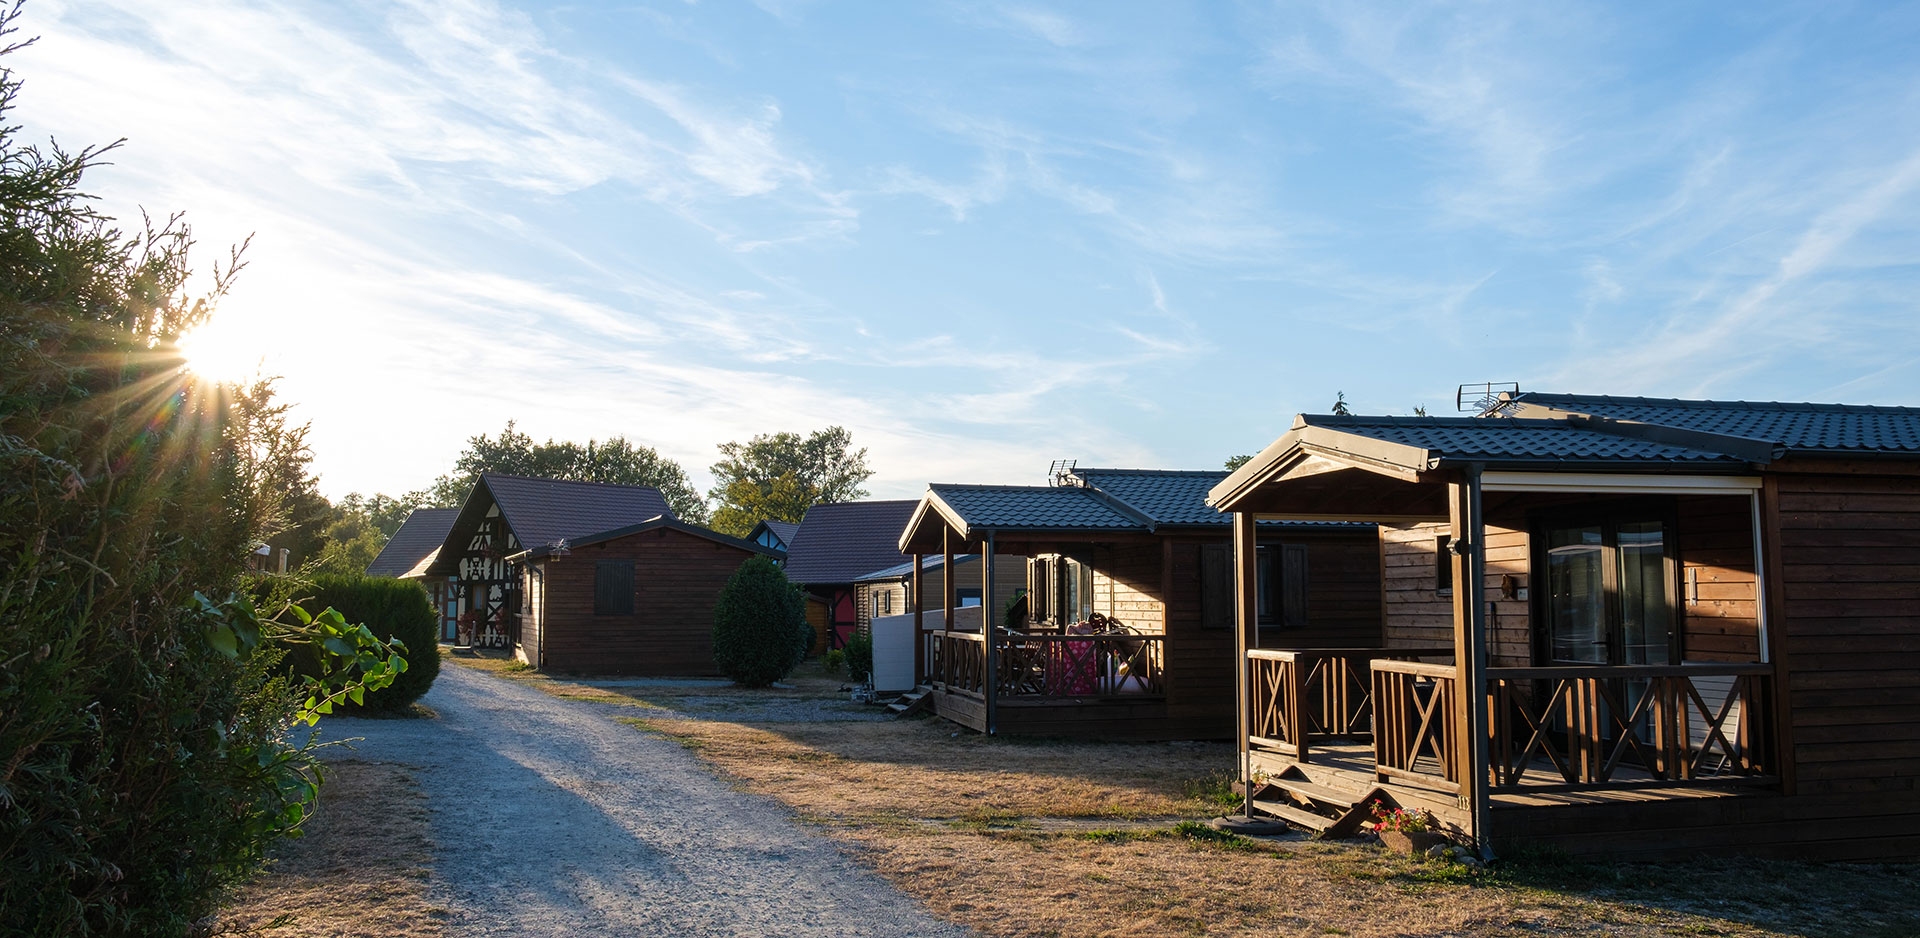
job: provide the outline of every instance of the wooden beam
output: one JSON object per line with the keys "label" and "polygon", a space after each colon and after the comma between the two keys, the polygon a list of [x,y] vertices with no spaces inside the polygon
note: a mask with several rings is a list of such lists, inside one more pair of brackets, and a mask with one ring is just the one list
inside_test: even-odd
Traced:
{"label": "wooden beam", "polygon": [[1761,552],[1763,593],[1755,598],[1763,605],[1768,657],[1773,667],[1772,694],[1773,744],[1771,773],[1780,778],[1782,795],[1794,795],[1797,787],[1796,761],[1793,746],[1793,714],[1789,692],[1792,664],[1787,639],[1787,624],[1778,477],[1768,473],[1763,478],[1759,501],[1761,519],[1756,535],[1762,540],[1755,548]]}
{"label": "wooden beam", "polygon": [[1236,741],[1240,756],[1240,779],[1243,784],[1243,814],[1252,817],[1251,752],[1249,747],[1251,703],[1247,652],[1255,643],[1258,624],[1258,585],[1256,523],[1255,516],[1245,512],[1234,512],[1233,533],[1235,564],[1235,589],[1234,594],[1235,630]]}
{"label": "wooden beam", "polygon": [[982,600],[981,613],[984,644],[984,695],[987,735],[994,735],[996,731],[997,677],[997,646],[999,642],[996,632],[997,609],[994,588],[994,564],[996,545],[994,533],[990,529],[986,535],[980,556],[980,564],[982,579]]}
{"label": "wooden beam", "polygon": [[1449,507],[1451,519],[1456,692],[1453,718],[1456,731],[1460,806],[1471,813],[1470,834],[1482,856],[1488,854],[1488,760],[1486,671],[1487,649],[1485,546],[1485,522],[1478,465],[1464,469],[1461,480],[1449,483]]}
{"label": "wooden beam", "polygon": [[926,648],[926,635],[924,627],[923,606],[924,579],[922,570],[924,555],[916,553],[912,555],[913,568],[911,576],[912,606],[914,633],[914,664],[916,685],[927,676]]}
{"label": "wooden beam", "polygon": [[943,525],[942,534],[942,543],[944,555],[942,583],[944,618],[942,627],[949,630],[955,629],[954,612],[956,604],[956,580],[954,566],[953,532],[951,528]]}

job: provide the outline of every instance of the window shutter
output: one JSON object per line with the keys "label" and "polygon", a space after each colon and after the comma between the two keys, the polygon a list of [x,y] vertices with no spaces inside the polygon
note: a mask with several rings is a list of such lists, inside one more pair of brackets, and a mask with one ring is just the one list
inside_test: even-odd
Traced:
{"label": "window shutter", "polygon": [[1206,544],[1201,547],[1201,625],[1206,628],[1231,628],[1233,621],[1233,576],[1230,545],[1218,544]]}
{"label": "window shutter", "polygon": [[595,615],[631,615],[634,610],[633,561],[597,561],[595,569]]}
{"label": "window shutter", "polygon": [[1308,623],[1308,550],[1305,545],[1289,544],[1282,547],[1282,582],[1281,586],[1283,607],[1282,624],[1287,627],[1304,627]]}

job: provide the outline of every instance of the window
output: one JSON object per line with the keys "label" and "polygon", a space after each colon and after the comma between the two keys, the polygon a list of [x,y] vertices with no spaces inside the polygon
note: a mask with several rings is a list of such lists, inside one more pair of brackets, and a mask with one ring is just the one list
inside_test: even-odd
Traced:
{"label": "window", "polygon": [[1443,534],[1434,537],[1435,557],[1434,575],[1436,591],[1441,594],[1450,594],[1453,586],[1453,572],[1452,555],[1450,550],[1451,534]]}
{"label": "window", "polygon": [[957,606],[962,608],[982,605],[982,595],[981,588],[960,588],[955,591]]}
{"label": "window", "polygon": [[[1258,546],[1255,561],[1257,583],[1255,592],[1257,621],[1263,627],[1304,627],[1308,620],[1308,547],[1300,544],[1267,544]],[[1231,628],[1235,618],[1235,577],[1232,546],[1211,544],[1201,547],[1201,616],[1203,628]]]}
{"label": "window", "polygon": [[892,591],[887,586],[876,589],[876,616],[887,616],[893,614]]}
{"label": "window", "polygon": [[1623,665],[1659,665],[1677,660],[1675,565],[1671,552],[1670,522],[1662,512],[1641,507],[1553,517],[1535,525],[1535,568],[1546,586],[1539,597],[1538,655],[1548,663]]}
{"label": "window", "polygon": [[596,561],[595,577],[594,611],[596,615],[631,615],[634,611],[634,565],[632,561],[616,560]]}

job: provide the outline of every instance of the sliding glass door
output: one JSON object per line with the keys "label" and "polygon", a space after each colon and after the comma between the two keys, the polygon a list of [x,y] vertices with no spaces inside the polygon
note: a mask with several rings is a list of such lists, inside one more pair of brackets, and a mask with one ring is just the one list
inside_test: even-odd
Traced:
{"label": "sliding glass door", "polygon": [[1536,647],[1543,664],[1590,665],[1657,665],[1678,660],[1675,606],[1676,561],[1673,556],[1670,513],[1655,506],[1548,516],[1535,526],[1536,564],[1544,594],[1538,610]]}

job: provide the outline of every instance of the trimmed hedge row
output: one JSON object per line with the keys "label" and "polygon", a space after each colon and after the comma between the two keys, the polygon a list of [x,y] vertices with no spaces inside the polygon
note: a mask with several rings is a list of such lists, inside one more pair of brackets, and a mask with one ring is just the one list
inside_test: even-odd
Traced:
{"label": "trimmed hedge row", "polygon": [[[412,581],[350,574],[327,574],[316,576],[300,605],[312,614],[332,606],[350,623],[364,624],[381,640],[398,639],[406,645],[407,668],[389,687],[366,694],[364,710],[402,711],[425,694],[439,674],[439,619],[425,590]],[[319,675],[319,653],[313,646],[291,650],[287,660],[294,673]]]}

